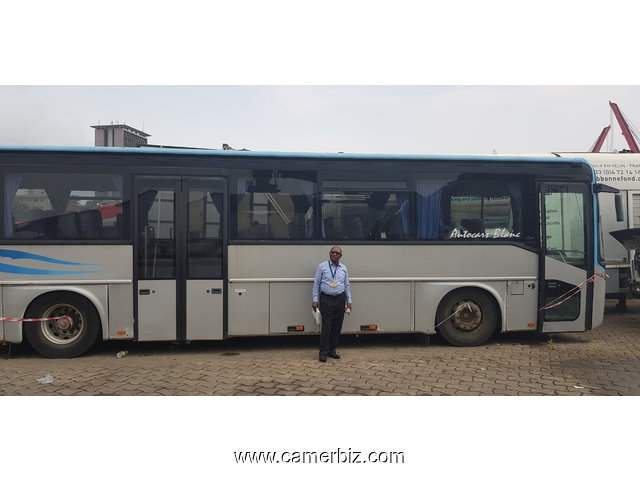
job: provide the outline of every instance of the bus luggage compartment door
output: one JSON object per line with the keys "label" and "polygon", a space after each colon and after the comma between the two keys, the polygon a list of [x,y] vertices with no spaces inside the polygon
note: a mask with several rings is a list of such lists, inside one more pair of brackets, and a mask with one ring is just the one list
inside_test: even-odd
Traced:
{"label": "bus luggage compartment door", "polygon": [[175,340],[176,336],[175,318],[176,316],[176,280],[156,280],[144,281],[142,280],[138,282],[138,340],[156,341],[169,340]]}
{"label": "bus luggage compartment door", "polygon": [[208,339],[220,339],[224,338],[222,317],[224,301],[223,280],[187,280],[187,340]]}

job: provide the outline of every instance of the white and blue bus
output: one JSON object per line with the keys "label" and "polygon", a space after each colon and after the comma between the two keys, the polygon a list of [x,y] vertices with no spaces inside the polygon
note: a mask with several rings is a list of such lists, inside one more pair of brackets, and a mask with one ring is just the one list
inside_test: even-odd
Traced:
{"label": "white and blue bus", "polygon": [[15,344],[27,340],[37,352],[48,357],[73,357],[87,352],[98,340],[167,341],[219,340],[239,336],[318,334],[310,309],[312,280],[316,267],[334,243],[342,246],[351,276],[354,312],[345,319],[343,333],[415,332],[440,335],[453,346],[478,346],[500,331],[574,332],[590,330],[602,324],[605,294],[604,270],[598,262],[597,186],[591,165],[581,158],[320,154],[141,148],[76,148],[0,147],[0,183],[2,187],[0,265],[0,341]]}

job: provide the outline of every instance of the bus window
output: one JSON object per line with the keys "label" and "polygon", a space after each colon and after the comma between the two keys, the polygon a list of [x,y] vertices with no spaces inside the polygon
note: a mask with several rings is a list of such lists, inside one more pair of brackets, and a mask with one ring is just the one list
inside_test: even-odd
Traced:
{"label": "bus window", "polygon": [[417,237],[421,240],[429,240],[448,239],[451,229],[444,224],[442,220],[442,208],[443,188],[446,184],[446,180],[433,178],[423,179],[419,178],[416,182],[417,202]]}
{"label": "bus window", "polygon": [[313,210],[313,201],[315,189],[315,172],[284,171],[274,170],[255,170],[238,175],[236,193],[232,207],[232,217],[235,221],[235,230],[232,234],[232,238],[242,240],[299,240],[310,239],[314,237]]}
{"label": "bus window", "polygon": [[5,216],[4,239],[44,241],[49,240],[125,240],[128,234],[124,219],[128,206],[123,200],[123,175],[78,173],[72,174],[42,173],[11,173],[4,176],[5,199]]}
{"label": "bus window", "polygon": [[443,227],[440,233],[442,239],[485,240],[503,240],[522,241],[525,237],[522,227],[522,199],[523,195],[521,185],[515,182],[502,182],[478,180],[461,180],[446,186],[443,195],[442,221]]}
{"label": "bus window", "polygon": [[146,179],[140,182],[138,194],[138,218],[139,223],[138,240],[139,244],[138,257],[138,275],[141,280],[174,279],[176,274],[176,240],[175,236],[176,222],[175,208],[176,186],[171,180],[164,180]]}
{"label": "bus window", "polygon": [[190,187],[188,205],[188,225],[187,274],[189,279],[197,279],[222,278],[222,217],[224,197],[222,191],[218,191],[214,188],[196,185]]}
{"label": "bus window", "polygon": [[586,264],[585,251],[584,194],[580,192],[572,192],[559,190],[566,187],[556,187],[558,191],[545,192],[545,222],[546,230],[545,249],[547,256],[557,259],[565,263],[584,269]]}
{"label": "bus window", "polygon": [[326,239],[331,240],[379,241],[408,240],[413,239],[412,210],[412,193],[405,191],[349,191],[345,189],[341,191],[323,191],[321,195],[323,232]]}

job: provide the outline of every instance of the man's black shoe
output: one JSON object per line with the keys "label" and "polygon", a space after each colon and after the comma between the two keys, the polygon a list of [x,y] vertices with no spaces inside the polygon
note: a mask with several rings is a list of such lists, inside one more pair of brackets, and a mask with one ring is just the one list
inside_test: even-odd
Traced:
{"label": "man's black shoe", "polygon": [[329,353],[328,356],[335,359],[340,359],[341,357],[340,355],[335,352],[331,352],[333,353]]}
{"label": "man's black shoe", "polygon": [[326,362],[327,360],[327,356],[321,355],[319,357],[319,361],[322,362]]}

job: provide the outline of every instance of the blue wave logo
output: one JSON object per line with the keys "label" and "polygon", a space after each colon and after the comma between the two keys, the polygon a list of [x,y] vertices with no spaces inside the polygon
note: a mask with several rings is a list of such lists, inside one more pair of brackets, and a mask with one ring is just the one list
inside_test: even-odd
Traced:
{"label": "blue wave logo", "polygon": [[[81,274],[96,273],[100,270],[78,270],[74,271],[52,270],[21,267],[4,263],[0,263],[0,273],[20,274],[29,275],[58,275]],[[5,257],[14,260],[21,260],[23,259],[40,261],[52,264],[75,266],[95,266],[100,264],[92,264],[72,262],[20,251],[4,249],[0,249],[0,257]]]}

